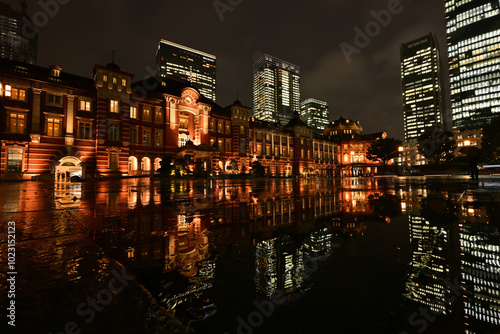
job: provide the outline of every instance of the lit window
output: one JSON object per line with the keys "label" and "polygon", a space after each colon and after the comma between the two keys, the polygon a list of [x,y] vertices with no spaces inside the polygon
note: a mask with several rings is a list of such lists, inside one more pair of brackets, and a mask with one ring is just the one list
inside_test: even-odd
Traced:
{"label": "lit window", "polygon": [[[245,135],[245,127],[244,126],[240,126],[240,135],[243,136]],[[270,139],[269,137],[268,141]]]}
{"label": "lit window", "polygon": [[125,86],[123,87],[127,86],[127,80],[126,79],[122,79],[122,86]]}
{"label": "lit window", "polygon": [[22,172],[23,150],[24,149],[16,148],[9,148],[7,151],[7,172],[12,173],[20,173]]}
{"label": "lit window", "polygon": [[91,122],[81,121],[80,123],[79,121],[78,134],[79,138],[82,139],[92,139],[92,124]]}
{"label": "lit window", "polygon": [[119,139],[119,124],[115,122],[111,122],[109,126],[108,138],[109,140],[118,141]]}
{"label": "lit window", "polygon": [[25,131],[26,119],[26,115],[21,113],[11,113],[9,114],[8,125],[8,132],[17,133],[24,133]]}
{"label": "lit window", "polygon": [[112,79],[113,84],[117,84],[117,79],[118,78],[114,77]]}
{"label": "lit window", "polygon": [[158,123],[162,123],[163,119],[161,110],[156,110],[155,113],[155,122]]}
{"label": "lit window", "polygon": [[103,77],[103,81],[106,82],[107,82],[108,78],[107,75],[104,74]]}
{"label": "lit window", "polygon": [[150,121],[151,119],[151,114],[149,109],[148,108],[144,108],[143,111],[142,116],[142,120],[146,121]]}
{"label": "lit window", "polygon": [[119,102],[116,100],[110,100],[110,112],[117,113],[119,112]]}
{"label": "lit window", "polygon": [[61,136],[61,118],[49,117],[46,120],[46,132],[47,136],[57,137]]}
{"label": "lit window", "polygon": [[223,121],[219,120],[218,123],[218,131],[219,133],[223,133],[224,131],[223,125],[224,127]]}
{"label": "lit window", "polygon": [[7,85],[6,84],[4,93],[5,97],[11,97],[12,89],[13,88],[9,85]]}
{"label": "lit window", "polygon": [[79,104],[80,110],[87,111],[91,111],[91,101],[84,100],[80,100],[80,106]]}
{"label": "lit window", "polygon": [[130,118],[135,119],[137,119],[137,107],[133,106],[131,106],[130,109]]}
{"label": "lit window", "polygon": [[163,142],[163,138],[162,133],[161,131],[156,131],[155,134],[155,146],[162,146]]}
{"label": "lit window", "polygon": [[47,105],[61,107],[62,105],[62,97],[61,95],[47,94],[47,101],[46,103]]}
{"label": "lit window", "polygon": [[188,119],[186,118],[180,118],[179,121],[179,129],[186,130],[188,129]]}
{"label": "lit window", "polygon": [[11,91],[11,98],[17,100],[23,101],[26,100],[26,91],[22,89],[12,88]]}

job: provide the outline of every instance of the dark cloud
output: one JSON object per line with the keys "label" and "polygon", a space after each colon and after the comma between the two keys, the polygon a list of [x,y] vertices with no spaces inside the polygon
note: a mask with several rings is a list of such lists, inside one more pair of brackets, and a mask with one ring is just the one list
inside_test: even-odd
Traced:
{"label": "dark cloud", "polygon": [[[442,54],[445,55],[444,2],[433,0],[400,0],[401,14],[393,15],[388,26],[383,28],[360,53],[353,55],[352,62],[348,64],[339,46],[341,42],[353,43],[355,26],[362,28],[374,19],[371,13],[387,9],[392,0],[324,1],[277,0],[273,1],[255,0],[230,1],[235,5],[232,10],[224,12],[222,22],[212,0],[174,1],[73,0],[59,7],[59,11],[40,30],[38,63],[42,66],[57,64],[66,71],[89,77],[94,63],[105,64],[111,61],[111,50],[116,50],[116,61],[124,70],[135,74],[140,81],[154,65],[156,48],[159,40],[163,38],[217,55],[218,87],[218,103],[228,105],[235,99],[237,90],[241,101],[248,105],[252,105],[252,62],[265,52],[301,66],[301,98],[314,97],[329,101],[332,118],[338,117],[341,104],[347,116],[361,121],[366,131],[387,130],[390,135],[402,138],[402,123],[399,48],[400,44],[432,32],[439,34]],[[39,1],[28,1],[30,15],[42,10]],[[1,0],[18,6],[18,0]],[[219,0],[228,5],[229,0]]]}

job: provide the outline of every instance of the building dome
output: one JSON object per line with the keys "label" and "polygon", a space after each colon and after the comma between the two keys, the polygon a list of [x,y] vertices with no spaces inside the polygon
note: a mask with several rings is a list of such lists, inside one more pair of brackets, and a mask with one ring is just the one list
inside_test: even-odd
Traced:
{"label": "building dome", "polygon": [[361,135],[363,130],[359,122],[345,118],[342,115],[340,118],[332,122],[325,127],[324,135],[334,135],[332,136],[341,135]]}
{"label": "building dome", "polygon": [[121,69],[118,65],[113,62],[114,63],[108,63],[106,66],[106,68],[117,71],[121,71]]}

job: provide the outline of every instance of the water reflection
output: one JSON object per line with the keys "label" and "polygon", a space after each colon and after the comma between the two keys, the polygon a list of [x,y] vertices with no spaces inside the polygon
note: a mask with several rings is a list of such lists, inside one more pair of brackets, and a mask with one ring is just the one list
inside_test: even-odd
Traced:
{"label": "water reflection", "polygon": [[411,333],[423,328],[417,325],[420,318],[409,320],[412,313],[423,307],[437,316],[436,321],[427,321],[428,327],[446,328],[450,325],[458,332],[480,333],[499,325],[500,302],[500,260],[498,218],[494,198],[485,198],[480,190],[431,183],[348,178],[340,180],[221,180],[158,182],[141,179],[119,182],[92,195],[77,188],[57,190],[60,194],[78,197],[74,203],[91,213],[92,230],[98,243],[113,257],[130,269],[163,306],[174,311],[185,323],[206,319],[221,309],[221,301],[216,298],[225,287],[220,285],[220,262],[222,258],[235,263],[246,256],[252,258],[250,278],[258,298],[271,301],[278,295],[285,299],[283,305],[288,306],[310,293],[316,272],[348,239],[360,241],[374,223],[383,226],[408,222],[409,240],[400,241],[410,244],[409,269],[404,287],[398,294],[406,298],[405,310],[400,313],[400,328]]}

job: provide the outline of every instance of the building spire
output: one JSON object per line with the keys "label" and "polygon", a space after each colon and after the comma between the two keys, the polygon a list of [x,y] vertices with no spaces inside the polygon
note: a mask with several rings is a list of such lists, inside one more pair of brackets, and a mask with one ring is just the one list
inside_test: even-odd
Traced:
{"label": "building spire", "polygon": [[112,50],[112,62],[114,65],[115,61],[115,50]]}
{"label": "building spire", "polygon": [[236,100],[239,101],[239,93],[237,90],[236,94],[237,96],[236,95]]}
{"label": "building spire", "polygon": [[340,117],[343,117],[342,105],[340,105]]}

